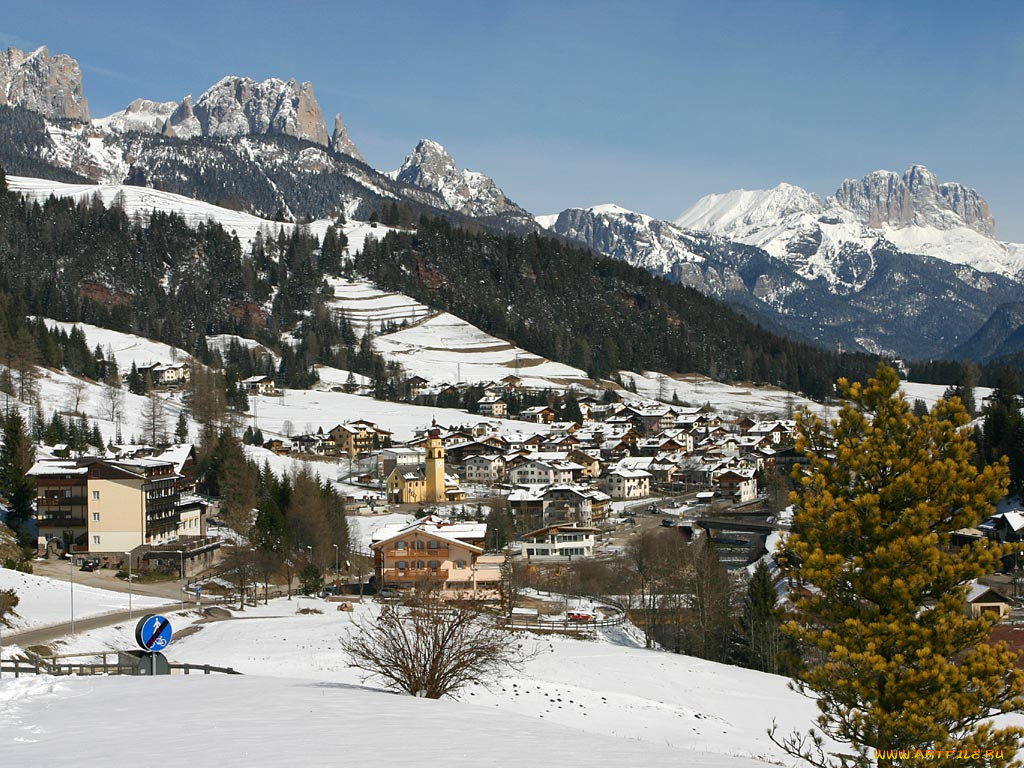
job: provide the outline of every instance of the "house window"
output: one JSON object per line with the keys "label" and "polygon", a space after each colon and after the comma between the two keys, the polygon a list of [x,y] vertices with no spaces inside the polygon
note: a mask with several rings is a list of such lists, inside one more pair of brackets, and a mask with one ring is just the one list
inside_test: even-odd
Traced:
{"label": "house window", "polygon": [[93,538],[93,544],[98,545],[100,544],[100,536],[98,535],[94,535]]}
{"label": "house window", "polygon": [[92,515],[92,520],[95,521],[99,521],[100,519],[100,513],[98,512],[93,512]]}
{"label": "house window", "polygon": [[429,564],[432,571],[434,571],[438,570],[440,566],[440,562],[437,560],[431,560]]}
{"label": "house window", "polygon": [[420,560],[419,560],[417,561],[416,562],[416,569],[422,570],[424,567],[424,561]]}
{"label": "house window", "polygon": [[535,554],[535,550],[531,548],[527,548],[527,556],[531,556]]}
{"label": "house window", "polygon": [[463,560],[459,560],[457,561],[456,562],[456,567],[462,569],[466,567],[466,562]]}
{"label": "house window", "polygon": [[396,566],[399,571],[403,571],[405,570],[407,565],[406,561],[402,560],[401,560],[396,563]]}
{"label": "house window", "polygon": [[424,549],[424,541],[422,540],[417,540],[415,543],[416,549],[420,550]]}
{"label": "house window", "polygon": [[93,492],[92,490],[92,499],[95,500],[99,500],[100,498],[100,493],[98,490],[94,490]]}
{"label": "house window", "polygon": [[400,541],[396,543],[396,548],[400,550],[405,550],[406,548],[406,542],[404,541]]}
{"label": "house window", "polygon": [[431,549],[437,549],[438,547],[438,542],[435,540],[430,540],[429,543],[428,548]]}

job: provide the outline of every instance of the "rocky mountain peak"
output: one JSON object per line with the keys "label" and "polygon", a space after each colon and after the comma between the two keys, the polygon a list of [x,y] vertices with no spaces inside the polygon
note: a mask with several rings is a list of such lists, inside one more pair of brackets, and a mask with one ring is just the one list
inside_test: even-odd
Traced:
{"label": "rocky mountain peak", "polygon": [[995,237],[995,222],[987,203],[976,191],[955,182],[939,183],[936,175],[922,165],[914,164],[901,175],[887,170],[875,171],[858,180],[847,180],[839,187],[834,198],[838,204],[857,215],[862,222],[872,227],[917,225],[946,230],[967,226],[988,237]]}
{"label": "rocky mountain peak", "polygon": [[445,179],[457,174],[457,169],[453,158],[442,145],[435,141],[424,138],[419,141],[411,154],[406,159],[396,175],[396,180],[405,183],[426,188],[435,191],[439,191]]}
{"label": "rocky mountain peak", "polygon": [[397,181],[429,191],[438,196],[446,207],[469,216],[483,217],[506,213],[522,216],[524,221],[533,219],[527,212],[506,198],[502,190],[485,174],[464,169],[460,171],[450,153],[438,142],[425,138],[420,140],[400,168],[387,174]]}
{"label": "rocky mountain peak", "polygon": [[51,118],[65,118],[88,123],[90,119],[87,102],[82,92],[82,75],[78,63],[72,57],[62,54],[51,57],[45,46],[27,54],[13,47],[0,54],[0,105],[20,106]]}
{"label": "rocky mountain peak", "polygon": [[259,82],[244,77],[230,76],[222,79],[200,96],[192,109],[204,135],[230,138],[247,134],[280,134],[292,136],[326,146],[329,141],[321,108],[315,97],[312,84],[306,81],[300,85],[294,78],[287,82],[274,78]]}
{"label": "rocky mountain peak", "polygon": [[365,160],[352,140],[344,123],[340,114],[336,114],[333,131],[330,142],[330,146],[332,150],[348,155],[364,162]]}

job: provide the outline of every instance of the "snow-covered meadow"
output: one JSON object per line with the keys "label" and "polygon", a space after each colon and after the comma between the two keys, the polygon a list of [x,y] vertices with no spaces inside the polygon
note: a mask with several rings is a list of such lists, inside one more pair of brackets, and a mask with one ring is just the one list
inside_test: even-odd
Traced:
{"label": "snow-covered meadow", "polygon": [[[13,632],[65,623],[71,621],[72,609],[77,620],[103,614],[128,610],[128,593],[108,590],[38,576],[0,567],[0,590],[13,589],[20,600],[10,623]],[[167,599],[147,597],[135,593],[132,599],[132,606],[140,609],[167,604]],[[68,561],[70,575],[75,575],[75,567]]]}
{"label": "snow-covered meadow", "polygon": [[[157,701],[164,722],[217,723],[217,728],[196,727],[174,748],[176,758],[200,764],[274,766],[286,759],[308,765],[337,765],[339,758],[391,763],[404,757],[418,745],[444,751],[446,764],[476,766],[483,760],[498,766],[551,764],[571,755],[573,764],[598,767],[695,765],[721,768],[785,763],[785,758],[764,735],[776,718],[783,730],[807,724],[814,711],[814,704],[789,691],[783,678],[642,648],[633,633],[617,628],[595,639],[523,636],[534,656],[490,685],[466,688],[453,700],[432,701],[385,693],[349,666],[338,641],[357,622],[371,620],[376,607],[367,602],[349,614],[319,599],[281,599],[235,614],[240,620],[213,621],[184,637],[174,639],[166,652],[170,660],[233,667],[245,676],[137,678],[28,678],[0,681],[0,742],[12,759],[31,757],[34,765],[55,765],[67,740],[89,745],[89,754],[116,755],[124,734],[143,730],[153,717],[147,702]],[[105,647],[131,648],[131,628],[126,623],[77,636],[59,649],[64,652],[93,652]],[[175,627],[194,624],[196,613],[171,621]],[[82,697],[103,700],[103,707],[80,707]],[[312,607],[324,613],[298,614]]]}

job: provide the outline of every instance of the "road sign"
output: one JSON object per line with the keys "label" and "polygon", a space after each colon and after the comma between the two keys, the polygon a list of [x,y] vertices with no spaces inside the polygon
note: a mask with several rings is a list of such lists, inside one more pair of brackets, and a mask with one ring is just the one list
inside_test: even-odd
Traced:
{"label": "road sign", "polygon": [[172,637],[172,629],[169,621],[165,616],[149,614],[141,618],[136,627],[135,638],[137,643],[144,651],[161,651],[169,645]]}

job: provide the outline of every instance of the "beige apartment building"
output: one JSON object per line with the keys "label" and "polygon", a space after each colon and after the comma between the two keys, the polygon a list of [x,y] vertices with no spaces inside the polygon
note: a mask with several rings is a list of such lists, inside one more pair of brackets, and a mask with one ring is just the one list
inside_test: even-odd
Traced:
{"label": "beige apartment building", "polygon": [[187,493],[191,486],[179,472],[176,461],[156,458],[138,458],[118,460],[95,457],[84,457],[79,459],[38,461],[28,472],[35,478],[37,487],[36,516],[39,551],[55,551],[77,555],[105,556],[109,559],[120,559],[122,554],[144,545],[158,546],[184,536],[205,536],[205,503]]}

